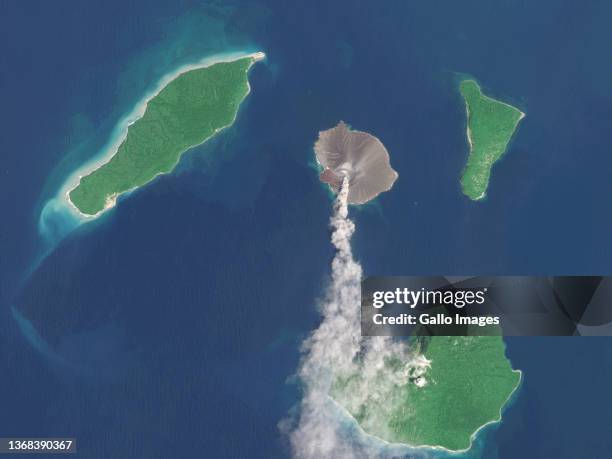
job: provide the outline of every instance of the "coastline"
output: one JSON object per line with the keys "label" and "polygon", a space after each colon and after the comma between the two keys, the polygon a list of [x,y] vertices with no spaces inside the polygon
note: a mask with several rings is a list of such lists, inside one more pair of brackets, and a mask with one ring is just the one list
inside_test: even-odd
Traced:
{"label": "coastline", "polygon": [[[230,62],[249,57],[253,59],[246,71],[249,72],[254,64],[266,58],[266,53],[259,51],[254,52],[237,52],[208,56],[194,63],[182,65],[173,71],[166,74],[155,84],[155,88],[144,96],[135,106],[132,111],[120,119],[113,131],[111,138],[118,137],[109,145],[104,147],[98,155],[74,171],[66,180],[60,188],[60,195],[67,204],[72,213],[83,222],[94,220],[107,211],[113,208],[116,204],[118,197],[129,193],[148,184],[157,177],[166,173],[160,172],[144,184],[106,198],[105,207],[94,215],[83,214],[70,199],[70,194],[79,184],[82,178],[92,173],[107,163],[116,155],[119,148],[127,137],[129,127],[145,115],[149,101],[156,97],[168,84],[183,74],[190,71],[209,67],[218,63]],[[238,109],[230,124],[217,129],[208,137],[198,144],[192,145],[185,149],[179,156],[177,162],[173,165],[172,170],[176,167],[183,154],[192,148],[201,145],[220,132],[234,124],[238,114]],[[247,91],[240,101],[239,106],[251,92],[251,87],[247,77]]]}
{"label": "coastline", "polygon": [[[523,112],[518,108],[502,101],[486,95],[482,92],[482,88],[478,82],[475,78],[467,78],[461,82],[470,81],[474,82],[477,86],[480,94],[483,98],[494,101],[494,102],[499,103],[519,112],[521,114],[518,121],[517,122],[517,126],[520,121],[520,120],[525,117],[525,113]],[[465,96],[464,99],[465,101]]]}
{"label": "coastline", "polygon": [[[506,153],[508,145],[516,133],[518,126],[523,118],[525,118],[526,114],[518,108],[499,100],[494,99],[484,94],[477,80],[469,78],[462,81],[471,81],[475,83],[481,96],[486,99],[499,103],[519,112],[519,117],[513,127],[513,134],[504,146],[504,151],[496,161],[494,161],[491,167]],[[473,153],[473,145],[470,126],[470,113],[468,99],[461,93],[466,109],[466,136],[469,147],[468,157],[463,171],[462,172],[460,181],[463,192],[463,178],[468,166],[469,161]],[[469,198],[475,201],[479,201],[485,198],[487,192],[485,191],[475,198]]]}
{"label": "coastline", "polygon": [[[385,154],[386,164],[392,172],[393,176],[393,179],[387,188],[381,190],[367,200],[363,201],[355,202],[348,201],[348,205],[359,206],[372,202],[380,195],[385,192],[390,191],[399,177],[399,173],[391,166],[391,160],[390,155],[387,149],[380,139],[374,135],[368,132],[352,129],[352,126],[346,123],[350,131],[356,133],[364,134],[368,136],[376,142],[381,147]],[[317,140],[313,146],[314,156],[316,163],[318,175],[327,168],[319,160],[315,147]],[[338,191],[334,189],[330,183],[326,183],[327,187],[333,196],[335,197]],[[323,131],[319,131],[317,139],[319,139],[319,137]],[[319,183],[324,183],[319,179]]]}
{"label": "coastline", "polygon": [[[470,149],[470,155],[472,152],[473,145],[471,137],[471,131],[469,125],[469,115],[470,117],[469,105],[466,98],[462,95],[466,108],[466,135]],[[496,100],[488,96],[484,95],[480,89],[480,86],[478,86],[481,94],[484,98],[492,100],[501,104],[509,107],[519,112],[520,114],[518,119],[514,127],[515,132],[518,125],[523,118],[527,115],[519,109],[511,105],[501,101]],[[477,84],[476,80],[466,80],[469,81],[473,81]]]}
{"label": "coastline", "polygon": [[473,446],[475,440],[479,433],[488,426],[501,422],[503,417],[503,412],[512,398],[517,392],[523,381],[523,372],[519,369],[512,369],[512,373],[519,373],[519,379],[517,384],[500,407],[498,417],[480,426],[470,435],[468,448],[457,450],[449,449],[440,445],[414,445],[407,443],[400,443],[390,442],[365,431],[351,413],[349,412],[332,397],[328,395],[329,399],[339,411],[357,427],[358,431],[362,437],[381,443],[385,446],[393,449],[428,450],[440,451],[449,454],[462,454],[468,452]]}

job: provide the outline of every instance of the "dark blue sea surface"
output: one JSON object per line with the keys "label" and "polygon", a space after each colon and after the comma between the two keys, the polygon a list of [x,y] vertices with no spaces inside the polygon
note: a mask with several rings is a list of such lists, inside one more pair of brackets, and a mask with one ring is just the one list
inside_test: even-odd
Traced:
{"label": "dark blue sea surface", "polygon": [[[318,132],[343,120],[382,139],[400,176],[393,190],[365,207],[351,210],[357,226],[352,247],[366,274],[612,274],[611,149],[608,141],[612,118],[612,62],[610,54],[612,5],[608,2],[490,1],[287,2],[281,0],[253,2],[139,1],[75,2],[2,2],[0,10],[0,89],[2,122],[0,176],[0,436],[77,436],[80,458],[288,457],[290,450],[277,425],[300,400],[299,386],[287,381],[298,367],[300,343],[319,322],[316,304],[325,289],[332,253],[327,225],[331,200],[312,167],[312,146]],[[99,220],[78,227],[54,213],[41,228],[41,216],[69,174],[104,148],[121,118],[169,71],[208,55],[241,50],[264,50],[269,58],[251,70],[252,91],[231,128],[185,155],[178,169],[131,194]],[[500,423],[479,434],[470,458],[608,458],[612,449],[612,338],[513,338],[507,340],[509,359],[524,372],[524,382]],[[478,79],[486,93],[512,104],[526,113],[506,156],[494,168],[487,198],[476,204],[460,193],[459,178],[467,153],[464,106],[456,88],[459,77],[468,74]]]}

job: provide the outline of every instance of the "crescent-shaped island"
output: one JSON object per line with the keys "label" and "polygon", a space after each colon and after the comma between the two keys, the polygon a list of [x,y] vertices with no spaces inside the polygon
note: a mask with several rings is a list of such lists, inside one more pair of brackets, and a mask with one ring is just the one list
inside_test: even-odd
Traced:
{"label": "crescent-shaped island", "polygon": [[157,176],[172,171],[178,163],[181,156],[189,149],[206,141],[223,129],[231,125],[235,119],[240,105],[250,91],[248,73],[253,64],[265,57],[264,53],[257,52],[190,68],[181,72],[146,102],[146,108],[142,116],[128,126],[125,137],[108,161],[80,176],[78,182],[66,195],[68,201],[81,216],[95,217],[114,206],[118,196],[147,184]]}

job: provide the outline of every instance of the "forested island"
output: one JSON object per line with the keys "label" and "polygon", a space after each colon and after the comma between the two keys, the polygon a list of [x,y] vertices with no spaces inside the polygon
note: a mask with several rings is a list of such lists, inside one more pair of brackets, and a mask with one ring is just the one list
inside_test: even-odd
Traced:
{"label": "forested island", "polygon": [[471,199],[476,200],[484,198],[489,184],[492,166],[499,160],[506,150],[507,146],[519,123],[525,114],[513,106],[499,101],[484,95],[476,81],[468,78],[460,83],[460,92],[465,101],[467,117],[467,138],[470,148],[468,160],[461,179],[463,193]]}
{"label": "forested island", "polygon": [[119,195],[145,185],[157,176],[172,171],[185,151],[204,142],[233,123],[240,105],[249,92],[248,72],[252,65],[265,57],[263,53],[258,52],[193,68],[180,72],[156,94],[147,100],[144,114],[129,126],[124,139],[108,161],[79,178],[78,184],[67,193],[68,200],[79,213],[88,217],[97,216],[114,205]]}

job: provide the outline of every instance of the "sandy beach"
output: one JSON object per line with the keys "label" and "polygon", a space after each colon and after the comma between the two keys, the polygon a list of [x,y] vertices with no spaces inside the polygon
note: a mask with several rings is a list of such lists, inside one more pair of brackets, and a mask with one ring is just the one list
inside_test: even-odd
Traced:
{"label": "sandy beach", "polygon": [[[135,106],[133,110],[118,122],[111,135],[110,145],[103,148],[94,159],[90,160],[71,174],[60,189],[60,193],[71,211],[82,221],[88,221],[96,218],[116,205],[118,195],[107,198],[104,208],[94,215],[83,214],[70,200],[70,194],[79,184],[81,179],[90,174],[111,160],[127,137],[129,127],[144,115],[149,101],[156,97],[169,83],[184,73],[194,70],[209,67],[218,63],[231,62],[248,57],[252,57],[252,62],[247,71],[248,72],[254,63],[265,59],[265,53],[259,51],[250,53],[240,52],[215,55],[206,57],[194,63],[182,65],[175,70],[163,76],[155,85],[154,89],[145,95]],[[232,125],[235,121],[235,116],[231,123],[215,131],[213,136],[223,129]],[[212,137],[211,135],[198,145],[192,145],[188,149],[202,144]],[[252,90],[247,80],[248,89],[245,98]],[[121,193],[126,194],[134,190],[134,188]],[[163,172],[155,175],[148,183]]]}

